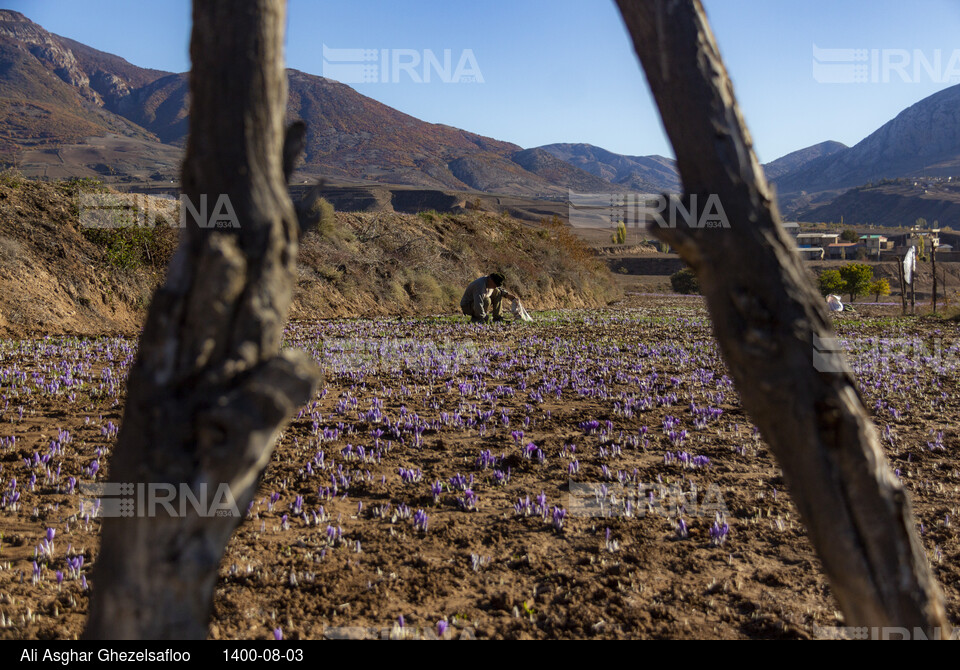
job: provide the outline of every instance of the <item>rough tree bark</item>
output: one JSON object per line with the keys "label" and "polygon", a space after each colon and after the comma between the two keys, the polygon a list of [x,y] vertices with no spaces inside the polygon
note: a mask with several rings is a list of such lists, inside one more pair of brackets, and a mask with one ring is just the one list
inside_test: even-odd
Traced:
{"label": "rough tree bark", "polygon": [[[291,298],[298,232],[297,218],[284,183],[284,165],[290,168],[303,132],[302,124],[285,133],[283,125],[287,88],[282,54],[285,8],[283,0],[195,0],[191,46],[191,129],[182,176],[183,192],[197,209],[205,196],[210,209],[225,194],[236,215],[236,228],[209,228],[191,215],[163,286],[155,294],[140,341],[139,353],[129,375],[126,409],[110,469],[111,482],[187,484],[196,496],[205,484],[209,500],[222,484],[227,484],[241,515],[246,511],[281,427],[312,394],[318,378],[316,366],[303,354],[279,350]],[[205,516],[188,504],[186,516],[174,517],[157,507],[157,516],[104,519],[101,549],[95,565],[87,638],[189,639],[206,637],[219,560],[240,516]],[[138,508],[134,514],[151,513],[155,510]]]}
{"label": "rough tree bark", "polygon": [[652,232],[675,249],[698,274],[720,346],[744,404],[777,458],[848,625],[904,627],[946,636],[949,632],[943,601],[920,543],[907,495],[888,465],[846,362],[840,354],[825,354],[816,368],[813,362],[815,337],[826,343],[834,337],[824,303],[805,277],[804,269],[783,228],[739,110],[731,84],[699,0],[617,0],[671,140],[686,194],[696,194],[701,205],[711,193],[719,196],[730,228],[663,227]]}

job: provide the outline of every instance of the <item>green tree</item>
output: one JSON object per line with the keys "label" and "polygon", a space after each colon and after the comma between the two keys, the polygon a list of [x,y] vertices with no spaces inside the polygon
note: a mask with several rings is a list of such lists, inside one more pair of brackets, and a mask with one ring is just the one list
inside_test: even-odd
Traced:
{"label": "green tree", "polygon": [[859,236],[856,230],[852,228],[847,228],[842,231],[840,236],[843,241],[852,242],[856,242],[859,240]]}
{"label": "green tree", "polygon": [[873,269],[868,265],[857,263],[852,263],[842,267],[839,271],[839,273],[843,281],[843,292],[849,295],[851,304],[858,297],[864,295],[869,291],[871,281],[873,277]]}
{"label": "green tree", "polygon": [[824,270],[818,277],[818,286],[821,293],[824,296],[832,294],[842,293],[845,287],[844,282],[838,270]]}
{"label": "green tree", "polygon": [[915,220],[915,226],[920,229],[925,229],[927,226],[927,222],[925,218],[921,217]]}
{"label": "green tree", "polygon": [[624,222],[620,222],[617,227],[616,232],[612,235],[612,240],[614,244],[626,244],[627,232]]}
{"label": "green tree", "polygon": [[880,296],[888,296],[891,292],[891,288],[887,279],[881,278],[870,283],[869,292],[875,295],[875,302],[879,301]]}
{"label": "green tree", "polygon": [[320,198],[310,205],[308,213],[312,219],[316,220],[316,229],[321,236],[326,237],[333,237],[336,229],[335,210],[332,204],[324,198]]}
{"label": "green tree", "polygon": [[700,293],[699,283],[696,275],[691,268],[685,268],[670,276],[671,285],[674,292],[682,294],[693,294]]}

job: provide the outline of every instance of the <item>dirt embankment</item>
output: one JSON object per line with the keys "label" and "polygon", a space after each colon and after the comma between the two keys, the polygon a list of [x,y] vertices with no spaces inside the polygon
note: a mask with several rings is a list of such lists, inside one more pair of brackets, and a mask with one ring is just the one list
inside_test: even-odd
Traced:
{"label": "dirt embankment", "polygon": [[[563,225],[535,226],[504,216],[482,212],[401,214],[385,213],[338,213],[320,230],[310,233],[302,239],[295,298],[290,318],[301,319],[387,315],[459,313],[459,299],[467,282],[497,269],[507,275],[507,286],[531,309],[602,306],[621,296],[605,265]],[[8,173],[0,175],[0,336],[13,337],[49,334],[136,333],[176,241],[176,228],[96,232],[80,224],[80,197],[98,187],[86,181],[36,183]]]}
{"label": "dirt embankment", "polygon": [[606,267],[563,225],[532,226],[507,217],[486,213],[441,214],[426,212],[418,214],[339,213],[331,228],[306,235],[301,246],[298,268],[298,281],[292,317],[301,319],[360,316],[459,313],[459,301],[466,283],[497,269],[507,276],[507,289],[518,295],[529,309],[601,306],[620,296]]}
{"label": "dirt embankment", "polygon": [[0,176],[0,335],[12,336],[45,334],[130,333],[137,329],[159,274],[153,267],[123,268],[111,265],[105,248],[84,236],[79,220],[79,197],[85,186],[81,181],[47,184],[27,181],[5,174]]}

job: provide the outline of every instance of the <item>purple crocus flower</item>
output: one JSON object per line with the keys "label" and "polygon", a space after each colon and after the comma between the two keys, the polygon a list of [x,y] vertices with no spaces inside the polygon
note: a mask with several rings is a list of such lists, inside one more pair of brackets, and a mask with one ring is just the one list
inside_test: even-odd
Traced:
{"label": "purple crocus flower", "polygon": [[563,523],[566,515],[566,510],[559,508],[555,506],[553,509],[552,518],[552,524],[555,530],[562,531],[563,527]]}

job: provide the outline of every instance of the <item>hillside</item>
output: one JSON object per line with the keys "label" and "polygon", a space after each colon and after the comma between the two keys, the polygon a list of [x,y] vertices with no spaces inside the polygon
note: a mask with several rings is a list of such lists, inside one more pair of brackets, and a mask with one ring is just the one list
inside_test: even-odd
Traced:
{"label": "hillside", "polygon": [[291,319],[311,319],[343,316],[459,314],[459,301],[467,283],[496,269],[507,276],[507,286],[531,310],[605,305],[621,296],[606,266],[563,224],[534,226],[506,217],[483,213],[448,214],[442,215],[427,211],[419,214],[337,214],[335,228],[327,233],[312,233],[304,239],[299,258],[297,289]]}
{"label": "hillside", "polygon": [[187,74],[167,74],[156,79],[139,88],[130,90],[110,104],[113,111],[153,133],[164,143],[185,146],[188,131],[189,79]]}
{"label": "hillside", "polygon": [[803,191],[812,192],[854,187],[885,178],[933,176],[948,176],[960,174],[960,85],[955,85],[923,99],[905,110],[853,147],[827,154],[774,180],[779,193],[786,194]]}
{"label": "hillside", "polygon": [[792,152],[782,157],[763,165],[765,176],[771,181],[801,169],[812,161],[835,154],[849,148],[845,144],[833,141],[827,141]]}
{"label": "hillside", "polygon": [[570,144],[558,143],[543,146],[539,148],[562,160],[586,171],[608,182],[626,187],[632,190],[644,192],[679,192],[680,188],[679,176],[673,160],[658,156],[629,156],[618,154],[590,144]]}
{"label": "hillside", "polygon": [[[96,176],[117,182],[169,181],[175,177],[189,128],[189,75],[139,68],[124,59],[53,34],[16,12],[0,9],[0,158],[23,169],[28,176]],[[288,119],[306,119],[308,126],[306,149],[298,177],[304,182],[319,177],[435,188],[493,190],[519,196],[561,199],[568,188],[611,188],[582,170],[563,162],[523,152],[519,146],[442,124],[424,122],[362,95],[343,83],[289,69]],[[105,148],[96,138],[110,138]]]}
{"label": "hillside", "polygon": [[[613,185],[634,191],[647,192],[678,192],[680,188],[680,179],[673,160],[660,156],[631,156],[618,154],[590,144],[559,144],[544,145],[540,149],[573,166],[578,167]],[[799,171],[813,161],[832,155],[847,149],[843,143],[828,141],[798,150],[763,165],[766,176],[771,180]]]}
{"label": "hillside", "polygon": [[95,243],[84,235],[78,220],[78,197],[87,187],[78,181],[49,184],[26,181],[8,172],[0,173],[0,336],[17,336],[59,333],[131,333],[136,331],[161,270],[155,264],[128,269],[111,263],[108,249]]}
{"label": "hillside", "polygon": [[510,156],[512,161],[527,171],[540,177],[548,183],[558,187],[562,190],[570,190],[583,193],[612,191],[617,192],[629,190],[625,186],[618,184],[613,184],[584,170],[570,164],[556,157],[542,148],[535,148],[516,152]]}
{"label": "hillside", "polygon": [[918,218],[924,218],[929,222],[939,221],[943,225],[960,226],[960,181],[941,182],[930,179],[926,180],[900,179],[896,180],[885,180],[876,185],[872,184],[850,189],[829,203],[800,210],[797,215],[799,220],[813,222],[838,222],[842,220],[849,225],[869,225],[903,227],[911,227]]}
{"label": "hillside", "polygon": [[[508,286],[531,310],[603,305],[620,296],[607,268],[562,224],[531,225],[505,216],[481,212],[404,214],[384,213],[338,213],[323,230],[305,235],[300,248],[297,285],[291,318],[308,320],[376,315],[459,314],[459,300],[467,283],[496,269],[508,276]],[[138,330],[154,287],[162,276],[177,238],[176,228],[101,230],[80,227],[78,202],[79,194],[103,188],[87,181],[43,183],[26,180],[8,171],[0,174],[0,335],[10,337],[57,333],[93,334],[116,333],[133,334]],[[152,206],[169,206],[169,202],[151,198]]]}
{"label": "hillside", "polygon": [[116,133],[138,138],[156,140],[151,133],[104,108],[104,101],[93,85],[108,91],[107,78],[99,69],[88,73],[72,51],[54,36],[16,12],[0,9],[0,139],[0,159],[12,160],[18,148],[76,143],[89,136]]}
{"label": "hillside", "polygon": [[[0,10],[0,161],[15,165],[29,176],[56,178],[75,176],[96,177],[115,183],[167,185],[178,180],[182,151],[189,128],[189,75],[141,68],[119,57],[53,34],[16,11]],[[678,192],[681,186],[674,162],[666,157],[621,155],[590,144],[557,143],[530,149],[442,124],[427,123],[358,93],[351,87],[320,76],[289,69],[288,119],[303,118],[308,124],[307,148],[295,179],[302,184],[322,178],[343,184],[384,184],[441,190],[478,191],[513,197],[562,201],[569,190],[580,192]],[[908,108],[852,148],[830,141],[796,151],[763,165],[778,194],[781,211],[791,219],[833,202],[848,189],[885,178],[960,175],[960,89],[959,85],[942,90]],[[874,201],[852,196],[837,205],[854,218],[866,220],[882,209]]]}
{"label": "hillside", "polygon": [[77,41],[61,36],[56,36],[57,41],[71,51],[78,64],[86,72],[90,73],[90,87],[96,91],[108,105],[124,96],[126,91],[139,88],[171,73],[163,71],[135,66],[121,57],[94,49]]}

